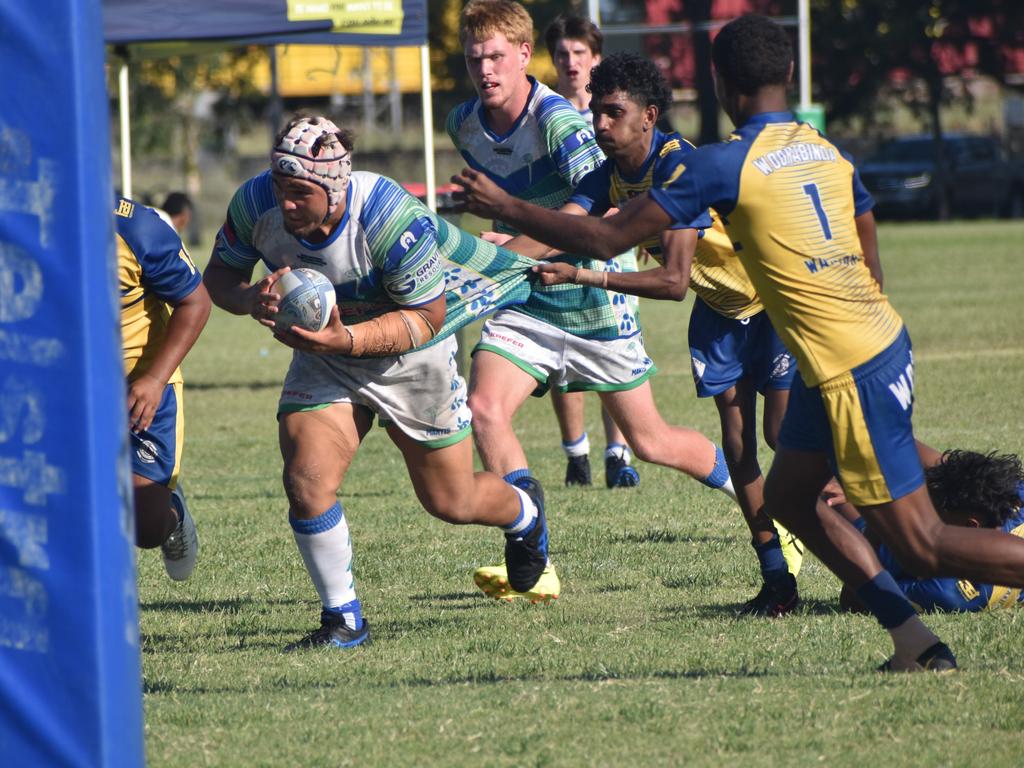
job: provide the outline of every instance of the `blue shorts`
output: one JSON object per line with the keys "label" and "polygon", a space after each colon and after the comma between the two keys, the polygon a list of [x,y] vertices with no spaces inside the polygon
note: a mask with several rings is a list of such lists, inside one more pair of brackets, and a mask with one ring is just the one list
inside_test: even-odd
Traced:
{"label": "blue shorts", "polygon": [[749,318],[738,320],[722,316],[697,297],[691,314],[688,335],[692,371],[698,397],[711,397],[726,391],[743,379],[751,379],[762,394],[768,389],[787,390],[791,387],[796,371],[795,361],[783,344],[763,311]]}
{"label": "blue shorts", "polygon": [[182,383],[174,383],[166,386],[152,423],[149,428],[140,432],[130,432],[130,448],[133,473],[173,489],[177,482],[184,431],[184,416],[182,404]]}
{"label": "blue shorts", "polygon": [[924,475],[911,427],[913,404],[913,358],[910,340],[905,328],[890,346],[867,362],[816,387],[808,388],[799,375],[794,382],[779,437],[779,444],[790,450],[825,453],[849,500],[856,506],[883,504],[906,495],[923,485]]}

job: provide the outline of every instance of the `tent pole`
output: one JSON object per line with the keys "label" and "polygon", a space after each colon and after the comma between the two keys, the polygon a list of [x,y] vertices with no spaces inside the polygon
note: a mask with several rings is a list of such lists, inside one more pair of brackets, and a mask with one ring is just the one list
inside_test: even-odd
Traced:
{"label": "tent pole", "polygon": [[421,75],[422,112],[425,173],[426,197],[427,206],[433,211],[437,211],[437,197],[434,158],[434,145],[433,138],[431,80],[430,73],[429,44],[420,45]]}
{"label": "tent pole", "polygon": [[128,61],[125,56],[121,61],[118,78],[120,125],[121,184],[121,196],[128,198],[132,197],[132,178],[129,91],[129,68]]}
{"label": "tent pole", "polygon": [[811,107],[811,88],[810,27],[811,21],[810,17],[809,0],[798,0],[798,47],[799,69],[799,105],[801,110],[806,111]]}

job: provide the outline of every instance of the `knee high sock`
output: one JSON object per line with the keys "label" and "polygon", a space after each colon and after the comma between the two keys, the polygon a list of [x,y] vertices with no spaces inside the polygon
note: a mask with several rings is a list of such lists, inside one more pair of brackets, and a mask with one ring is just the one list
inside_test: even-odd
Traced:
{"label": "knee high sock", "polygon": [[325,609],[354,614],[351,626],[358,627],[361,623],[352,570],[353,555],[349,531],[341,505],[337,502],[320,515],[310,519],[297,519],[289,515],[289,521],[301,556]]}

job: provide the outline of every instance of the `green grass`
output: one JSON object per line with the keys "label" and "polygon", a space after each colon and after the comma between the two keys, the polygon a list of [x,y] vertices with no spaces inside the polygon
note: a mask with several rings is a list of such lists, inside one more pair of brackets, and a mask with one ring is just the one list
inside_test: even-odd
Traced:
{"label": "green grass", "polygon": [[[478,595],[469,577],[474,567],[500,558],[500,535],[484,528],[446,526],[418,508],[398,452],[380,429],[370,433],[341,493],[356,550],[355,576],[375,642],[366,648],[283,655],[280,647],[314,627],[319,605],[287,526],[273,413],[289,352],[253,321],[216,312],[186,366],[188,426],[184,478],[202,537],[200,563],[190,582],[172,584],[153,551],[139,554],[147,756],[151,766],[552,766],[641,765],[1016,766],[1024,755],[1024,664],[1020,650],[1024,611],[928,619],[957,652],[964,671],[953,677],[878,675],[871,670],[888,654],[888,639],[870,618],[837,614],[838,583],[817,561],[806,562],[800,584],[806,607],[780,621],[736,620],[732,611],[757,589],[758,575],[739,512],[721,496],[678,474],[644,464],[638,490],[562,489],[563,459],[549,402],[531,400],[517,417],[517,429],[549,499],[553,554],[563,580],[563,596],[551,606],[494,603]],[[887,225],[880,232],[887,291],[912,330],[917,366],[916,430],[934,446],[1024,452],[1020,397],[1024,389],[1024,324],[1020,307],[1022,223]],[[655,395],[667,419],[718,435],[714,406],[694,398],[685,343],[688,303],[643,303],[645,340],[662,373],[654,378]],[[600,433],[596,398],[587,413],[592,436]]]}

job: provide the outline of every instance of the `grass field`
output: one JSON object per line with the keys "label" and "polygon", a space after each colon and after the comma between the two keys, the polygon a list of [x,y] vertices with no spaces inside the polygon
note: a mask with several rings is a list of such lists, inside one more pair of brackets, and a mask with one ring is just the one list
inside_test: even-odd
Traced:
{"label": "grass field", "polygon": [[[817,561],[806,562],[801,578],[803,609],[779,621],[734,619],[734,610],[758,588],[756,565],[740,515],[723,496],[668,470],[642,464],[640,488],[630,491],[561,488],[564,463],[550,403],[531,400],[516,419],[518,432],[547,493],[553,558],[563,579],[563,597],[552,605],[498,604],[479,596],[470,580],[473,567],[500,559],[500,535],[490,529],[446,526],[418,508],[398,452],[380,429],[370,433],[341,493],[356,549],[355,581],[374,634],[371,646],[283,655],[280,648],[316,626],[319,607],[288,528],[273,414],[289,352],[256,323],[217,311],[186,364],[188,433],[183,476],[203,542],[199,565],[190,582],[171,584],[156,552],[139,554],[147,756],[151,766],[572,766],[635,765],[1018,766],[1024,764],[1024,611],[930,618],[929,622],[957,651],[963,671],[956,676],[882,676],[872,670],[889,654],[889,639],[871,618],[837,614],[839,583]],[[887,292],[909,325],[915,345],[918,436],[934,446],[1023,452],[1024,324],[1021,305],[1024,223],[974,222],[883,226],[880,233]],[[668,421],[695,426],[717,439],[714,405],[694,398],[685,343],[690,300],[683,304],[644,302],[645,341],[661,372],[653,380],[655,395]],[[600,435],[597,400],[590,397],[587,420],[593,436]]]}

